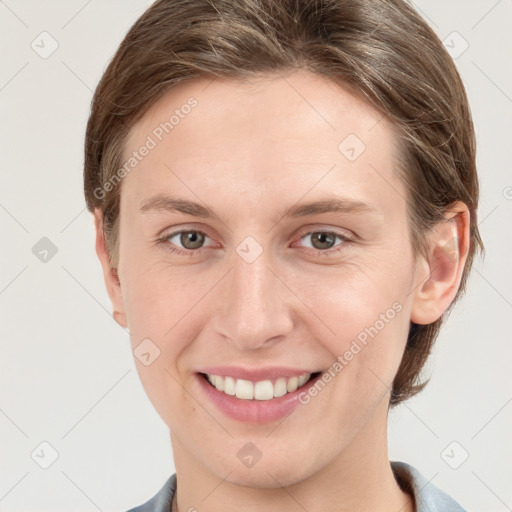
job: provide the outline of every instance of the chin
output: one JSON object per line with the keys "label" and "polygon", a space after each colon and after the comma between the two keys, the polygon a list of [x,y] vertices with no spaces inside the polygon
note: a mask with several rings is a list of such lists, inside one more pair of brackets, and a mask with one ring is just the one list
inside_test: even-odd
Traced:
{"label": "chin", "polygon": [[263,453],[261,458],[251,466],[247,467],[237,459],[234,465],[232,455],[225,453],[217,457],[215,465],[208,464],[212,472],[221,480],[225,479],[230,483],[235,485],[253,488],[278,488],[296,484],[310,477],[322,469],[324,462],[314,451],[307,450],[303,453],[290,447],[291,452],[283,451],[278,455],[271,449],[267,459]]}
{"label": "chin", "polygon": [[[292,485],[300,482],[315,472],[314,471],[308,472],[302,468],[298,472],[296,468],[292,468],[290,462],[284,460],[281,465],[278,461],[272,461],[270,464],[260,466],[257,470],[256,467],[245,469],[237,469],[230,474],[226,480],[230,483],[240,486],[254,488],[265,488],[269,489]],[[219,475],[219,477],[224,478],[224,476]]]}

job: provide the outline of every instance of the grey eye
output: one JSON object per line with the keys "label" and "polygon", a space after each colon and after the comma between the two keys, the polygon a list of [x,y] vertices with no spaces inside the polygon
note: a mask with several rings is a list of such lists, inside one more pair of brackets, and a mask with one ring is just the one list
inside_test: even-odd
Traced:
{"label": "grey eye", "polygon": [[[306,233],[301,239],[303,240],[309,237],[312,241],[307,246],[313,249],[320,250],[324,250],[330,249],[336,245],[340,245],[345,242],[347,238],[335,232],[320,231]],[[342,242],[336,244],[336,239],[338,239]]]}
{"label": "grey eye", "polygon": [[175,234],[170,237],[169,241],[176,237],[179,237],[179,242],[183,248],[190,250],[198,249],[204,244],[205,238],[205,234],[198,231],[182,231]]}
{"label": "grey eye", "polygon": [[316,249],[328,249],[332,247],[335,243],[336,235],[330,233],[324,232],[315,232],[310,234],[313,247]]}

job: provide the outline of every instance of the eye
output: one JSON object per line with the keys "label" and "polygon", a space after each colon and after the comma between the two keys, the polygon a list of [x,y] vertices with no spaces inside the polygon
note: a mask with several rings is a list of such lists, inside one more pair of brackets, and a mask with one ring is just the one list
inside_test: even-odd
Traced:
{"label": "eye", "polygon": [[161,244],[162,242],[170,252],[175,252],[181,254],[186,254],[199,253],[203,247],[205,240],[210,238],[203,232],[196,230],[183,230],[168,234],[167,234],[158,240]]}
{"label": "eye", "polygon": [[[342,250],[341,246],[352,240],[349,237],[332,231],[310,231],[310,232],[303,234],[299,240],[302,240],[310,238],[310,243],[309,247],[317,251],[318,255],[324,255],[338,252]],[[341,242],[335,245],[336,239],[339,239]]]}

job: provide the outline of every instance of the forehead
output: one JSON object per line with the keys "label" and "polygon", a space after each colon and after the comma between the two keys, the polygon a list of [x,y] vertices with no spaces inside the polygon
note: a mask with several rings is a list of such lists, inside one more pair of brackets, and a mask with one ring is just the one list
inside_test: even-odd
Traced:
{"label": "forehead", "polygon": [[166,93],[131,130],[125,145],[123,162],[145,145],[152,148],[136,163],[136,172],[130,172],[123,185],[122,201],[140,201],[151,193],[180,189],[181,195],[208,195],[219,202],[230,201],[235,192],[242,194],[246,200],[283,201],[283,194],[296,201],[306,193],[310,198],[327,191],[346,195],[371,196],[382,208],[403,196],[393,171],[396,165],[395,152],[396,141],[393,126],[382,114],[340,86],[320,76],[302,70],[287,75],[271,75],[240,82],[218,79],[200,78],[179,85]]}

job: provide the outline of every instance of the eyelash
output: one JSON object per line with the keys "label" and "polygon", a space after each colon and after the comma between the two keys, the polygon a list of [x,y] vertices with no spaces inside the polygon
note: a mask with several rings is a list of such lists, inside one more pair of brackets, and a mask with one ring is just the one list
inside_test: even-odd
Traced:
{"label": "eyelash", "polygon": [[[193,250],[181,249],[171,245],[170,239],[182,233],[195,232],[209,238],[205,232],[194,229],[188,230],[181,230],[165,235],[157,240],[158,243],[163,244],[167,251],[181,255],[190,256],[201,253],[207,247],[203,247]],[[352,238],[333,231],[323,230],[314,230],[303,233],[297,240],[301,240],[305,237],[312,234],[318,233],[331,235],[342,240],[342,242],[332,248],[324,250],[316,249],[311,249],[316,252],[317,256],[328,256],[332,254],[341,252],[343,246],[354,241]]]}

